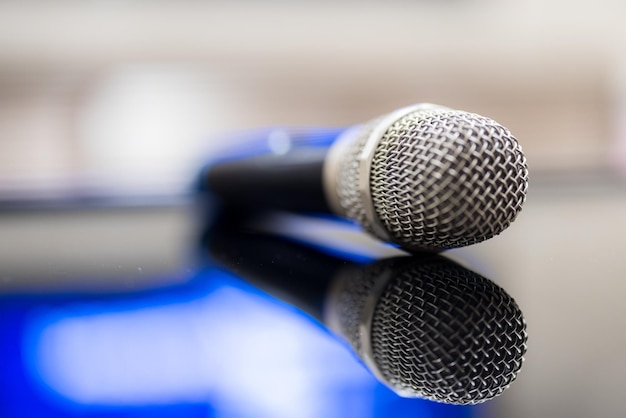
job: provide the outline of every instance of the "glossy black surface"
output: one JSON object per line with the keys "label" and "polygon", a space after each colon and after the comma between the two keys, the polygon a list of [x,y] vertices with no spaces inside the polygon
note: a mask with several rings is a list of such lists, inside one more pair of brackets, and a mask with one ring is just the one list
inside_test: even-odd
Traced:
{"label": "glossy black surface", "polygon": [[[4,292],[0,298],[0,346],[5,360],[0,380],[0,409],[3,417],[147,416],[294,417],[324,416],[328,417],[431,416],[479,416],[488,408],[445,405],[425,400],[401,398],[377,381],[351,352],[349,346],[329,333],[317,319],[328,274],[340,266],[374,260],[376,251],[396,253],[395,249],[384,247],[368,252],[327,249],[321,252],[319,242],[306,252],[315,257],[291,264],[295,274],[307,280],[284,293],[302,292],[287,303],[271,296],[215,263],[215,254],[228,245],[207,244],[214,231],[199,237],[200,224],[194,220],[181,248],[186,248],[182,263],[175,269],[153,256],[143,258],[131,247],[138,238],[154,249],[156,235],[117,241],[119,252],[90,254],[91,267],[73,263],[71,254],[58,261],[65,267],[61,271],[45,259],[35,258],[2,268]],[[149,215],[153,226],[159,212],[164,223],[179,207],[121,209],[75,209],[65,218],[62,211],[14,214],[9,224],[24,226],[50,217],[62,235],[48,237],[58,245],[48,247],[50,257],[63,257],[63,248],[80,248],[81,234],[70,233],[75,228],[84,233],[112,215],[116,223],[123,219],[134,220],[119,235],[128,237],[141,218]],[[251,265],[272,266],[283,251],[256,241],[249,249],[259,248]],[[359,241],[362,234],[351,226],[331,223],[331,229],[350,233]],[[186,219],[194,219],[187,207],[179,213]],[[81,235],[87,245],[98,238]],[[275,287],[284,287],[285,283],[274,283]],[[327,250],[336,255],[323,255]]]}

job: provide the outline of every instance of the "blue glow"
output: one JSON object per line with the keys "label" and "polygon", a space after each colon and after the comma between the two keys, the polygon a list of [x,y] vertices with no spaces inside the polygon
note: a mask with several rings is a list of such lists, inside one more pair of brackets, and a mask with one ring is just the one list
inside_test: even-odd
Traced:
{"label": "blue glow", "polygon": [[94,312],[94,307],[87,305],[67,311],[50,312],[36,320],[43,325],[33,339],[34,369],[43,383],[58,394],[79,404],[124,405],[165,404],[209,401],[228,414],[263,417],[331,416],[337,387],[351,391],[372,390],[375,384],[371,377],[352,357],[349,352],[321,329],[301,315],[285,315],[287,308],[267,298],[230,286],[223,286],[203,298],[189,302],[117,312]]}
{"label": "blue glow", "polygon": [[118,298],[72,298],[67,301],[33,309],[24,325],[23,348],[29,379],[54,405],[31,410],[49,417],[83,416],[86,411],[110,411],[97,416],[105,416],[112,411],[124,411],[127,417],[181,416],[302,418],[317,417],[369,417],[392,416],[396,417],[469,416],[466,408],[452,407],[425,401],[399,398],[375,380],[344,345],[339,342],[318,324],[297,310],[215,270],[210,270],[193,286],[193,292],[168,291]]}

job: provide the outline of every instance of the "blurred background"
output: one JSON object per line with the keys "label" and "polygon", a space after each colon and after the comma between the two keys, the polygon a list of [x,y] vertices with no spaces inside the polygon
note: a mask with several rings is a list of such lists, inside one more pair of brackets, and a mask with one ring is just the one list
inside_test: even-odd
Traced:
{"label": "blurred background", "polygon": [[[552,416],[613,416],[625,413],[620,391],[626,370],[623,292],[621,253],[626,225],[626,28],[623,23],[626,5],[616,0],[488,0],[323,2],[301,1],[225,1],[76,1],[0,1],[0,200],[38,203],[103,196],[125,202],[174,201],[186,195],[200,164],[227,144],[228,132],[272,125],[349,126],[412,103],[431,102],[486,115],[508,127],[520,141],[529,160],[531,180],[528,204],[516,223],[499,238],[451,254],[462,259],[478,260],[485,273],[515,297],[528,318],[530,339],[526,365],[513,387],[490,406],[507,417]],[[150,286],[141,280],[185,281],[178,269],[194,226],[187,210],[175,203],[161,209],[141,212],[62,213],[51,218],[13,210],[0,215],[0,258],[4,271],[2,293],[50,291],[60,283],[81,287]],[[121,266],[86,283],[83,279],[94,264]],[[136,274],[137,265],[155,274]],[[76,273],[64,274],[69,264]]]}
{"label": "blurred background", "polygon": [[509,127],[521,139],[533,171],[601,170],[626,160],[620,118],[626,80],[626,55],[621,2],[452,0],[440,2],[422,0],[417,2],[219,2],[118,1],[114,2],[3,2],[0,6],[0,110],[0,180],[4,190],[42,189],[47,190],[84,185],[160,192],[177,190],[187,182],[197,156],[217,145],[209,140],[226,131],[266,125],[347,125],[361,122],[401,106],[419,102],[432,102],[488,115]]}

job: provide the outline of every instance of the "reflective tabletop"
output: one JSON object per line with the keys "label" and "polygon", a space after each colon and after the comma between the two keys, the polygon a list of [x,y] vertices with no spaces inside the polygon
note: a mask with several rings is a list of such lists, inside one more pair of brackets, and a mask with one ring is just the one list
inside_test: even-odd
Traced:
{"label": "reflective tabletop", "polygon": [[[620,239],[625,229],[626,194],[621,184],[596,178],[573,182],[556,179],[536,184],[519,219],[504,233],[481,244],[435,254],[411,255],[369,238],[353,226],[327,217],[277,214],[247,217],[227,211],[227,218],[187,203],[147,205],[75,206],[3,210],[0,219],[0,285],[0,347],[4,359],[0,376],[0,410],[2,417],[68,416],[365,417],[394,416],[617,416],[624,412],[618,393],[626,366],[621,349],[626,340],[622,325]],[[449,385],[439,372],[453,370],[461,358],[478,358],[478,351],[491,361],[472,368],[470,361],[458,368],[458,379]],[[492,367],[500,371],[456,391],[477,370]],[[464,403],[478,392],[491,399],[477,405],[449,405],[440,401]],[[401,324],[403,307],[435,306],[410,313],[409,325]],[[394,335],[411,336],[412,342],[399,343]],[[470,345],[486,335],[479,350]],[[415,317],[431,318],[418,327]],[[406,293],[413,299],[397,304]],[[457,361],[444,363],[450,352]],[[473,347],[470,355],[457,347]],[[363,335],[368,323],[372,333]]]}

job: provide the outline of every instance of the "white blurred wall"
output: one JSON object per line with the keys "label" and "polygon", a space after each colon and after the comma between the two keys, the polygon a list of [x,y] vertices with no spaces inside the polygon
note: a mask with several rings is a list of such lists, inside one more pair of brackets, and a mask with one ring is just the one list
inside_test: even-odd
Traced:
{"label": "white blurred wall", "polygon": [[0,189],[53,188],[75,183],[152,192],[172,192],[182,187],[206,152],[210,152],[223,131],[273,124],[345,125],[359,122],[406,104],[427,101],[485,114],[508,126],[522,142],[534,171],[600,169],[626,160],[626,146],[621,146],[619,117],[626,76],[626,36],[622,21],[626,6],[618,1],[454,1],[440,2],[225,2],[69,1],[52,3],[8,1],[0,5]]}

